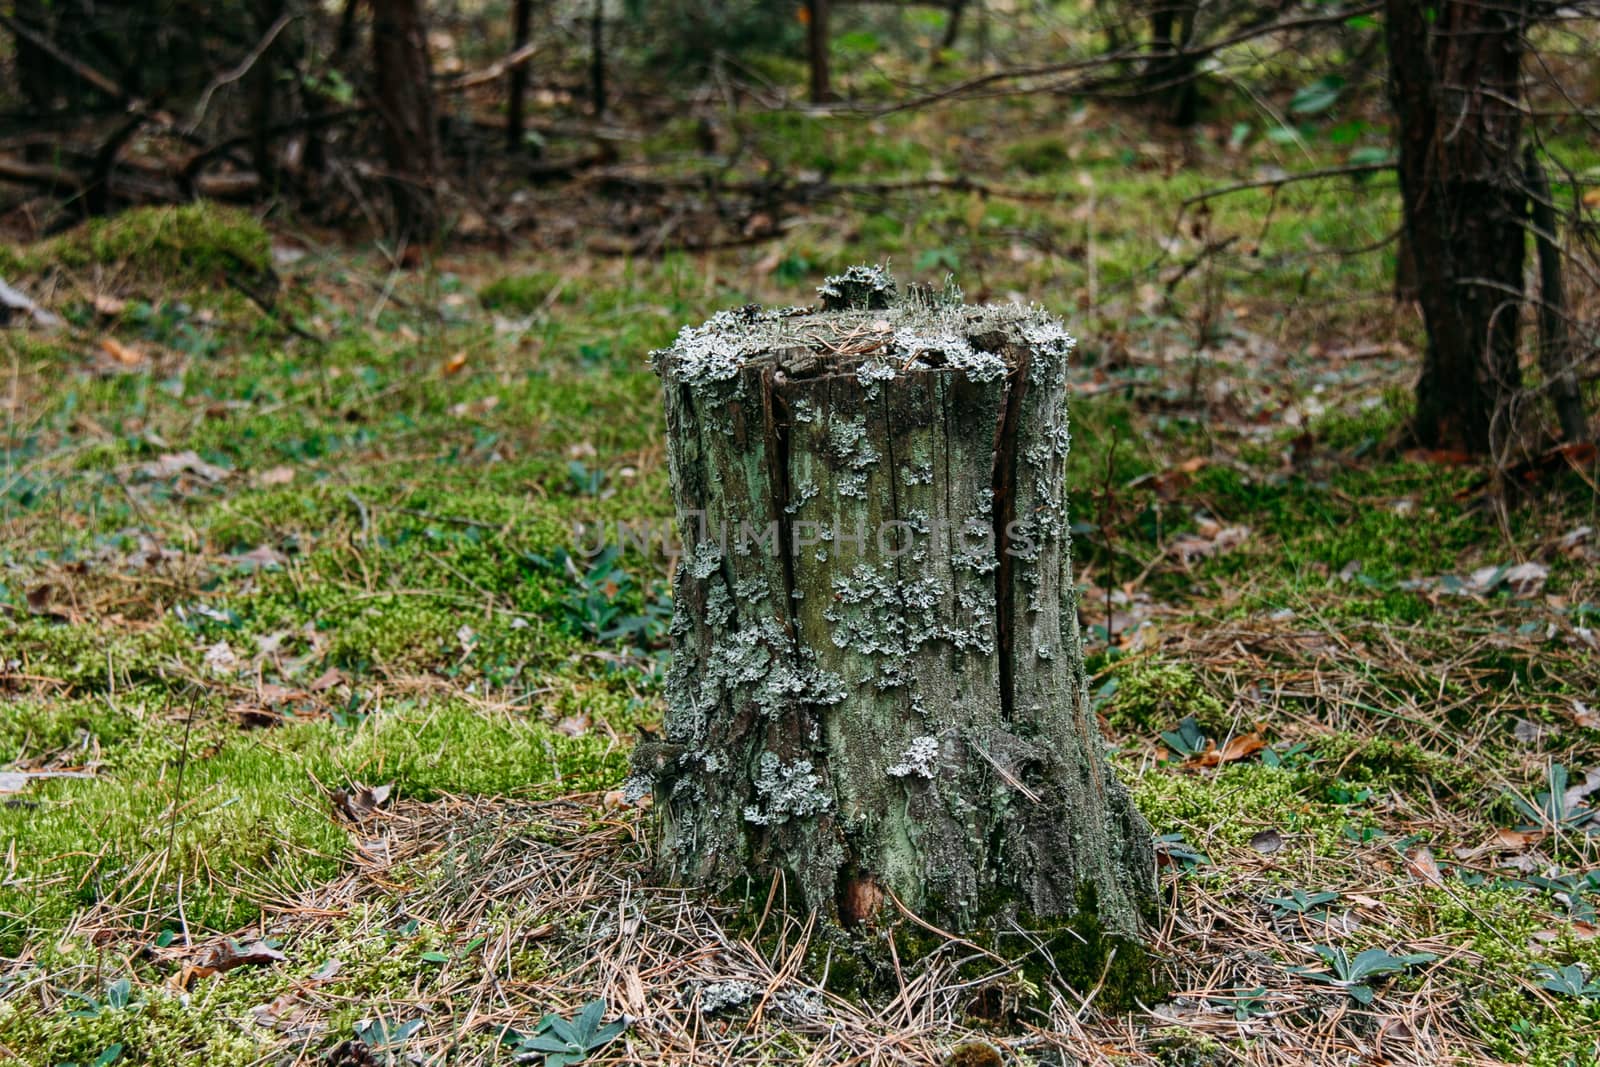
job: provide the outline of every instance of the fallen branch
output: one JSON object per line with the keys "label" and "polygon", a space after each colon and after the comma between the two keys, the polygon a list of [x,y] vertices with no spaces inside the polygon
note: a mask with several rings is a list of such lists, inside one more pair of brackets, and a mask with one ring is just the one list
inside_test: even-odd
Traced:
{"label": "fallen branch", "polygon": [[0,23],[16,35],[23,38],[102,92],[133,109],[137,107],[142,111],[143,105],[136,101],[118,83],[99,71],[62,50],[49,38],[0,10]]}
{"label": "fallen branch", "polygon": [[44,164],[36,164],[0,155],[0,180],[40,188],[53,193],[63,192],[76,193],[82,190],[83,180],[79,175],[63,167]]}
{"label": "fallen branch", "polygon": [[297,16],[285,12],[276,19],[252,51],[234,68],[216,76],[206,87],[195,107],[188,129],[189,134],[197,132],[209,107],[210,101],[217,90],[240,80],[253,68],[282,32]]}
{"label": "fallen branch", "polygon": [[1391,171],[1395,165],[1391,162],[1365,164],[1354,164],[1283,175],[1279,177],[1242,182],[1205,191],[1185,199],[1180,206],[1185,209],[1195,204],[1238,192],[1263,188],[1275,188],[1291,183],[1337,177],[1366,175]]}
{"label": "fallen branch", "polygon": [[530,42],[509,53],[488,66],[477,71],[466,74],[438,86],[436,91],[442,93],[456,92],[498,80],[511,70],[523,65],[533,58],[540,50],[541,44],[537,42]]}

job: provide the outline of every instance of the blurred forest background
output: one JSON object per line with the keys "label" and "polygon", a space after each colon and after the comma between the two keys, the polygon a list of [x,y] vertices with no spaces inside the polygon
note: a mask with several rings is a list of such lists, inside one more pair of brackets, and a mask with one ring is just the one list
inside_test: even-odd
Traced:
{"label": "blurred forest background", "polygon": [[[1330,283],[1366,258],[1421,310],[1427,333],[1412,430],[1417,444],[1515,460],[1545,445],[1525,384],[1546,397],[1569,444],[1589,439],[1579,380],[1593,377],[1594,183],[1596,60],[1586,5],[1525,2],[1254,3],[1165,0],[1134,4],[842,2],[427,3],[422,0],[206,4],[28,0],[3,14],[13,49],[0,179],[17,192],[9,220],[40,233],[136,204],[212,199],[254,204],[346,234],[386,232],[401,263],[443,244],[473,242],[649,255],[776,242],[827,205],[862,196],[897,201],[900,212],[949,202],[950,192],[1006,202],[1095,201],[1084,149],[1115,138],[1126,172],[1176,179],[1153,191],[1161,261],[1099,271],[1100,251],[1073,241],[1055,278],[1093,303],[1151,281],[1199,306],[1201,346],[1220,292],[1266,277],[1302,279],[1296,301],[1332,305],[1353,295]],[[1308,243],[1275,223],[1280,191],[1310,178],[1336,183],[1352,201],[1381,201],[1399,183],[1401,218],[1350,218],[1346,239]],[[1211,199],[1229,193],[1187,181],[1195,171],[1236,174],[1238,186],[1269,191],[1256,233],[1216,225]],[[913,253],[915,264],[977,267],[988,247],[977,206],[973,224]],[[913,115],[937,111],[945,144],[919,135]],[[1009,234],[1057,259],[1059,234]],[[849,142],[841,156],[823,144],[824,130]],[[1026,189],[991,186],[1021,172]]]}

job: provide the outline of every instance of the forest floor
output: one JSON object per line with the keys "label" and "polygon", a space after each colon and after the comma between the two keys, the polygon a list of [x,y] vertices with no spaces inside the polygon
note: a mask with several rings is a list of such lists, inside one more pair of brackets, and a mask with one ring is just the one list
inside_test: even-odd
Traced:
{"label": "forest floor", "polygon": [[[977,172],[1016,196],[940,190],[859,192],[785,221],[782,239],[706,253],[627,258],[567,236],[628,212],[597,195],[543,193],[557,237],[503,254],[465,245],[416,270],[279,222],[207,208],[137,212],[40,246],[0,248],[0,270],[68,319],[59,330],[0,332],[0,843],[0,1062],[226,1064],[347,1062],[508,1063],[594,999],[629,1028],[587,1057],[591,1063],[937,1063],[972,1038],[992,1042],[1007,1063],[1596,1063],[1600,1050],[1600,510],[1592,470],[1530,466],[1510,502],[1490,490],[1482,467],[1393,448],[1419,358],[1416,313],[1389,298],[1396,194],[1384,177],[1250,190],[1178,213],[1183,197],[1282,168],[1289,148],[1218,125],[1179,143],[1124,114],[1010,102],[869,121],[769,116],[747,130],[777,168],[820,165],[867,183]],[[1116,764],[1160,838],[1164,909],[1151,941],[1169,997],[1123,1016],[1005,968],[974,978],[949,950],[906,965],[897,994],[865,999],[830,990],[807,964],[806,929],[771,912],[754,932],[712,905],[647,881],[643,814],[615,797],[637,729],[658,722],[670,559],[636,550],[586,560],[573,524],[671,517],[657,386],[644,357],[686,324],[749,301],[807,304],[825,272],[881,259],[918,281],[955,273],[972,299],[1038,300],[1079,334],[1069,479],[1094,693]]]}

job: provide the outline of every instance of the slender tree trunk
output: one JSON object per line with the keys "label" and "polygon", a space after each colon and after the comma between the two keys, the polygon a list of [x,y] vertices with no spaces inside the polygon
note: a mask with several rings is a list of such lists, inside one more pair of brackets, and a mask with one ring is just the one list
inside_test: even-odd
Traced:
{"label": "slender tree trunk", "polygon": [[1398,122],[1399,168],[1406,232],[1416,271],[1416,286],[1429,342],[1418,384],[1414,434],[1420,445],[1484,454],[1493,452],[1503,433],[1496,421],[1520,386],[1518,343],[1523,287],[1525,197],[1518,154],[1521,137],[1520,71],[1528,13],[1523,0],[1491,5],[1477,0],[1386,0],[1386,35],[1389,52],[1390,92]]}
{"label": "slender tree trunk", "polygon": [[746,885],[756,900],[781,876],[786,899],[837,932],[893,929],[907,910],[938,926],[1007,950],[1025,948],[1017,923],[1052,954],[1077,945],[1076,964],[1056,956],[1068,981],[1094,984],[1117,944],[1115,985],[1135,980],[1141,922],[1155,903],[1150,831],[1108,766],[1088,699],[1071,569],[1064,483],[1067,335],[1043,313],[1006,306],[974,308],[923,294],[896,303],[884,274],[857,267],[822,289],[831,311],[797,317],[784,312],[724,313],[654,357],[665,384],[670,469],[686,555],[676,574],[675,644],[664,739],[639,746],[634,788],[652,785],[660,818],[659,858],[670,878],[719,891]]}
{"label": "slender tree trunk", "polygon": [[[257,59],[247,76],[251,158],[263,190],[275,190],[278,178],[273,139],[270,130],[275,121],[280,90],[279,60],[292,41],[293,26],[286,28]],[[264,0],[253,7],[257,33],[264,36],[287,8],[288,0]]]}
{"label": "slender tree trunk", "polygon": [[1162,103],[1166,120],[1177,126],[1190,126],[1198,119],[1199,101],[1195,59],[1186,52],[1193,38],[1197,6],[1196,0],[1154,0],[1155,6],[1150,15],[1150,46],[1152,54],[1145,67],[1144,80]]}
{"label": "slender tree trunk", "polygon": [[806,0],[808,57],[810,74],[809,87],[810,101],[815,104],[825,103],[833,99],[830,68],[830,0]]}
{"label": "slender tree trunk", "polygon": [[1557,219],[1546,173],[1530,144],[1525,148],[1524,157],[1530,216],[1533,227],[1540,280],[1538,317],[1539,363],[1565,438],[1570,443],[1590,440],[1587,415],[1573,362]]}
{"label": "slender tree trunk", "polygon": [[947,18],[940,44],[940,51],[952,49],[957,42],[963,14],[967,0],[950,0],[947,10]]}
{"label": "slender tree trunk", "polygon": [[593,0],[590,18],[590,55],[589,78],[592,111],[595,117],[603,117],[607,109],[606,61],[604,45],[604,0]]}
{"label": "slender tree trunk", "polygon": [[[524,148],[524,108],[528,79],[528,64],[524,62],[513,67],[509,74],[507,110],[507,150],[512,153],[520,153]],[[530,38],[533,0],[514,0],[512,46],[514,51],[526,45]]]}
{"label": "slender tree trunk", "polygon": [[374,16],[372,30],[375,105],[381,121],[396,237],[427,244],[438,238],[440,222],[436,185],[443,170],[431,84],[431,72],[421,0],[372,0]]}

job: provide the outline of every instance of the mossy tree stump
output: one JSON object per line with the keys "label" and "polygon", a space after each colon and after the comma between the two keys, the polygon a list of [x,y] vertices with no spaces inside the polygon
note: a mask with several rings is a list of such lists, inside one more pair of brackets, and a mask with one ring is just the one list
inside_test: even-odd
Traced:
{"label": "mossy tree stump", "polygon": [[[824,309],[724,311],[653,356],[664,385],[672,485],[685,554],[678,571],[664,739],[639,746],[635,780],[652,784],[659,818],[659,861],[674,881],[721,890],[782,875],[788,902],[818,911],[833,930],[891,927],[905,909],[940,928],[970,935],[1022,926],[1133,942],[1155,896],[1150,831],[1109,769],[1088,700],[1071,570],[1063,466],[1068,447],[1065,370],[1072,339],[1044,312],[1016,306],[964,307],[959,293],[895,295],[893,281],[875,268],[857,268],[823,286]],[[1074,942],[1103,962],[1105,945]]]}

